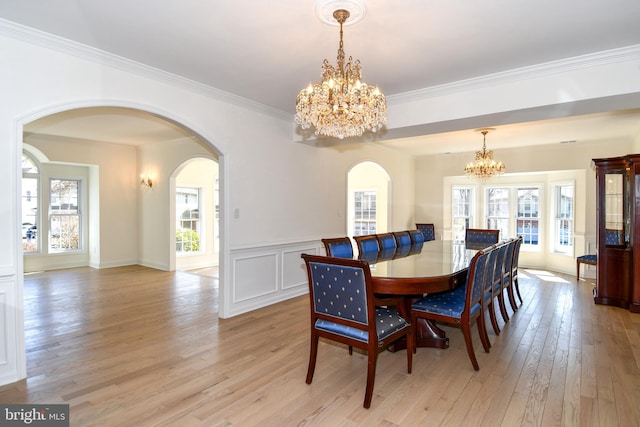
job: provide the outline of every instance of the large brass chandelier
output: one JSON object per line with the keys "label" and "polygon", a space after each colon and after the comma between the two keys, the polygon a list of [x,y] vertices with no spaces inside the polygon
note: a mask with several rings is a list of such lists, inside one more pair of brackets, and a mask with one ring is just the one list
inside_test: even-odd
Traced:
{"label": "large brass chandelier", "polygon": [[295,120],[303,129],[315,128],[315,135],[323,135],[342,139],[346,137],[361,136],[366,129],[375,132],[381,129],[386,123],[386,99],[382,92],[377,87],[365,84],[361,79],[361,66],[359,60],[354,60],[350,56],[345,65],[345,56],[343,48],[343,24],[350,15],[349,11],[342,9],[333,11],[333,16],[340,25],[340,40],[337,58],[337,67],[332,66],[325,58],[322,67],[322,82],[310,84],[307,88],[301,90],[297,97]]}
{"label": "large brass chandelier", "polygon": [[495,161],[493,155],[493,151],[486,149],[486,134],[491,130],[495,130],[492,128],[486,128],[480,130],[483,136],[483,146],[482,150],[476,152],[475,161],[467,164],[464,170],[467,176],[474,178],[477,178],[484,181],[494,176],[504,174],[505,165],[500,161]]}

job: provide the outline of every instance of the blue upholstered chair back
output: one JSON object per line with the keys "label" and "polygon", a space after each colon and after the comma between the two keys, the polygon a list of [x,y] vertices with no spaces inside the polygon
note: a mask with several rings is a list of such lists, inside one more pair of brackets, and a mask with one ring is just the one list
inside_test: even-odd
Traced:
{"label": "blue upholstered chair back", "polygon": [[487,247],[498,242],[499,240],[499,230],[479,229],[466,229],[465,236],[465,242],[468,246],[483,247]]}
{"label": "blue upholstered chair back", "polygon": [[507,242],[499,245],[496,249],[498,253],[496,259],[496,267],[494,271],[493,277],[494,285],[499,284],[501,288],[501,286],[504,269],[505,267],[506,257],[508,246]]}
{"label": "blue upholstered chair back", "polygon": [[425,239],[424,235],[420,230],[416,229],[417,230],[409,230],[409,234],[411,238],[413,246],[414,245],[421,245],[424,243]]}
{"label": "blue upholstered chair back", "polygon": [[377,257],[380,249],[377,237],[374,235],[369,235],[365,236],[357,236],[353,238],[357,243],[359,251],[359,257],[369,259],[373,257]]}
{"label": "blue upholstered chair back", "polygon": [[513,260],[511,267],[512,268],[512,272],[517,273],[518,266],[518,262],[520,250],[523,240],[521,236],[515,239],[515,240]]}
{"label": "blue upholstered chair back", "polygon": [[395,232],[391,233],[395,236],[396,241],[397,248],[410,247],[412,243],[412,241],[411,237],[408,231],[402,231],[400,232]]}
{"label": "blue upholstered chair back", "polygon": [[425,242],[426,241],[430,241],[435,240],[435,229],[434,224],[420,223],[416,223],[416,225],[417,229],[421,231],[423,233]]}
{"label": "blue upholstered chair back", "polygon": [[508,241],[506,250],[504,268],[503,275],[509,275],[512,269],[514,253],[515,248],[517,243],[516,239],[513,238]]}
{"label": "blue upholstered chair back", "polygon": [[353,247],[349,238],[347,236],[342,238],[322,239],[328,256],[334,257],[345,258],[353,258],[354,254],[353,251]]}
{"label": "blue upholstered chair back", "polygon": [[382,251],[395,250],[397,246],[396,240],[392,233],[385,233],[381,234],[378,234],[377,236],[379,243],[381,252]]}
{"label": "blue upholstered chair back", "polygon": [[490,246],[483,251],[487,254],[487,261],[484,282],[485,299],[490,300],[493,296],[493,281],[498,264],[497,262],[499,254],[498,248],[494,246]]}
{"label": "blue upholstered chair back", "polygon": [[365,269],[369,268],[366,262],[359,266],[348,266],[332,264],[329,259],[327,262],[309,262],[309,270],[311,278],[310,290],[313,301],[313,308],[315,313],[321,314],[339,319],[346,319],[366,326],[369,322],[367,298],[368,294],[366,283]]}
{"label": "blue upholstered chair back", "polygon": [[474,257],[471,262],[467,277],[467,286],[471,286],[471,290],[467,289],[467,299],[466,303],[472,308],[481,301],[484,293],[484,288],[485,282],[486,272],[491,251],[488,252],[480,251]]}
{"label": "blue upholstered chair back", "polygon": [[620,245],[623,243],[622,240],[622,231],[620,230],[614,230],[609,229],[605,230],[605,244],[608,245]]}

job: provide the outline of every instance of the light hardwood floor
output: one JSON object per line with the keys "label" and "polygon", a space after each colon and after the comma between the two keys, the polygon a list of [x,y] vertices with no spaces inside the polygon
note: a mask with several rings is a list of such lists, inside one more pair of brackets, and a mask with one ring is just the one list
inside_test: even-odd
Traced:
{"label": "light hardwood floor", "polygon": [[1,403],[69,403],[72,426],[286,426],[305,425],[338,426],[499,425],[632,426],[640,424],[640,317],[618,308],[593,305],[591,281],[576,282],[573,276],[521,269],[521,290],[525,302],[496,338],[490,330],[491,353],[485,354],[476,335],[474,344],[481,370],[475,372],[470,365],[460,331],[445,327],[452,343],[448,350],[417,349],[411,376],[406,373],[406,354],[385,352],[380,354],[371,409],[362,408],[366,374],[366,357],[359,352],[350,357],[345,347],[321,341],[313,384],[305,384],[309,345],[308,297],[304,296],[230,319],[217,318],[217,282],[213,278],[186,272],[164,272],[137,266],[99,270],[84,268],[25,275],[25,312],[28,379],[0,388]]}

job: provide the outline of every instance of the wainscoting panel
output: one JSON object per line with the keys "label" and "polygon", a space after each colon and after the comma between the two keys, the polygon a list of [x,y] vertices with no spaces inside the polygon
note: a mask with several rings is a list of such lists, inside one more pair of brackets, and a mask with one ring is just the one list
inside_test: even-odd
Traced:
{"label": "wainscoting panel", "polygon": [[230,260],[231,269],[229,277],[231,296],[227,313],[229,317],[244,313],[304,294],[308,292],[306,272],[303,261],[300,256],[303,253],[320,254],[322,246],[321,241],[305,241],[274,245],[236,249],[232,250]]}
{"label": "wainscoting panel", "polygon": [[0,384],[6,384],[17,380],[19,376],[16,354],[16,305],[14,290],[15,282],[15,276],[10,277],[0,277]]}

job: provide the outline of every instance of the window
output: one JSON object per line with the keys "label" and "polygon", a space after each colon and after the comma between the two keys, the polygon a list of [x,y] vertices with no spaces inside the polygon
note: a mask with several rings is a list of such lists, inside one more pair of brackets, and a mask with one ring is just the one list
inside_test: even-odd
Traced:
{"label": "window", "polygon": [[49,215],[49,248],[51,252],[61,252],[77,250],[81,249],[80,228],[81,220],[79,207],[79,198],[80,180],[51,179],[49,190],[50,194]]}
{"label": "window", "polygon": [[192,253],[201,251],[202,224],[200,216],[200,188],[193,188],[182,187],[176,189],[176,216],[177,220],[176,233],[176,252],[181,253]]}
{"label": "window", "polygon": [[510,215],[509,214],[509,188],[487,188],[486,193],[487,208],[486,209],[486,223],[488,229],[496,229],[500,230],[500,238],[503,239],[510,235],[509,222]]}
{"label": "window", "polygon": [[39,251],[38,221],[39,213],[39,168],[33,159],[27,153],[22,153],[22,192],[21,196],[22,216],[22,246],[25,253],[33,253]]}
{"label": "window", "polygon": [[538,245],[539,241],[540,207],[540,189],[535,187],[528,188],[517,188],[516,193],[517,202],[516,223],[517,235],[523,237],[523,244]]}
{"label": "window", "polygon": [[376,191],[354,191],[354,236],[374,234],[376,233]]}
{"label": "window", "polygon": [[473,225],[474,195],[473,188],[463,187],[453,187],[452,202],[452,240],[456,242],[465,242],[465,230]]}
{"label": "window", "polygon": [[553,233],[554,249],[557,252],[571,254],[573,250],[574,198],[574,184],[564,184],[554,186],[554,214],[555,220]]}

